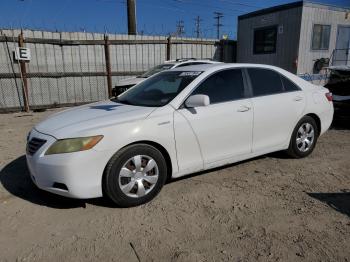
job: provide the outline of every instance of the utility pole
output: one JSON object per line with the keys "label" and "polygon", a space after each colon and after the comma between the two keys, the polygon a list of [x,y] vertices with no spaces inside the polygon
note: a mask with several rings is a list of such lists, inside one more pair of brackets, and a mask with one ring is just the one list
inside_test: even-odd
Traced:
{"label": "utility pole", "polygon": [[196,30],[195,28],[196,37],[199,38],[200,36],[201,31],[200,30],[200,24],[202,20],[200,17],[201,16],[197,16],[195,19],[195,26]]}
{"label": "utility pole", "polygon": [[223,13],[219,12],[214,12],[215,16],[214,19],[216,20],[216,24],[215,24],[217,31],[217,39],[220,39],[220,27],[221,27],[224,25],[220,23],[220,19],[223,18]]}
{"label": "utility pole", "polygon": [[128,34],[131,35],[135,35],[137,34],[136,23],[136,6],[135,1],[137,0],[127,0],[127,8],[128,26]]}
{"label": "utility pole", "polygon": [[185,21],[181,20],[177,22],[176,29],[176,35],[179,36],[183,36],[185,34],[184,27],[184,22]]}

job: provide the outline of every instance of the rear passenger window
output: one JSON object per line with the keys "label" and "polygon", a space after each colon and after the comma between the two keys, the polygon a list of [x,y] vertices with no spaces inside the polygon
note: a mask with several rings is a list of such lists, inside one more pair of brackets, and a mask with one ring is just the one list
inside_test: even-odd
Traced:
{"label": "rear passenger window", "polygon": [[285,77],[281,76],[282,81],[284,88],[284,89],[286,92],[299,91],[300,89],[299,87],[290,80]]}
{"label": "rear passenger window", "polygon": [[280,75],[276,72],[271,70],[266,69],[254,68],[248,68],[248,72],[250,77],[251,82],[253,91],[253,96],[261,96],[275,94],[284,92],[283,91],[283,87]]}
{"label": "rear passenger window", "polygon": [[209,77],[202,83],[198,86],[192,94],[193,95],[197,94],[201,94],[208,95],[210,99],[211,104],[230,101],[244,98],[244,85],[242,75],[242,71],[239,69],[234,69],[232,70],[227,70],[221,71]]}

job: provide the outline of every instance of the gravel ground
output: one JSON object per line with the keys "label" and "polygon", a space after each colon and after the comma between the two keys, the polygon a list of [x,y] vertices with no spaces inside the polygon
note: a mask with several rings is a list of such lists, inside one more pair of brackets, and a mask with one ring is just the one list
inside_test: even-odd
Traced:
{"label": "gravel ground", "polygon": [[173,181],[165,186],[159,196],[147,205],[126,209],[115,208],[103,199],[84,200],[72,200],[38,190],[30,181],[24,158],[26,134],[33,125],[55,111],[50,110],[42,113],[20,113],[0,115],[0,261],[94,261],[98,260],[121,261],[350,261],[350,129],[342,127],[334,128],[321,137],[313,154],[307,158],[298,160],[289,159],[282,154],[273,154]]}

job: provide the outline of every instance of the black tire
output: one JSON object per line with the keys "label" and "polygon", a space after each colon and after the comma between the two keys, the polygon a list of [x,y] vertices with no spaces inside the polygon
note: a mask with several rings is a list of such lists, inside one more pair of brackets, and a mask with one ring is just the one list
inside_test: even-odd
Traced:
{"label": "black tire", "polygon": [[[293,131],[291,138],[289,147],[286,152],[290,156],[294,158],[301,158],[306,157],[312,153],[316,145],[319,134],[318,126],[317,126],[316,122],[313,117],[308,116],[304,116],[297,124]],[[308,150],[304,152],[298,147],[297,143],[298,129],[305,124],[310,124],[312,127],[314,131],[314,138],[312,143]]]}
{"label": "black tire", "polygon": [[[135,144],[122,149],[113,156],[109,162],[105,170],[102,183],[104,195],[107,197],[119,207],[130,207],[140,205],[145,203],[151,200],[159,193],[165,182],[167,178],[167,169],[166,162],[163,155],[159,150],[154,147],[147,144]],[[151,191],[145,195],[141,197],[134,198],[127,195],[122,191],[120,187],[119,182],[120,171],[123,166],[128,160],[137,155],[145,155],[151,157],[156,163],[159,171],[158,175],[158,179]]]}

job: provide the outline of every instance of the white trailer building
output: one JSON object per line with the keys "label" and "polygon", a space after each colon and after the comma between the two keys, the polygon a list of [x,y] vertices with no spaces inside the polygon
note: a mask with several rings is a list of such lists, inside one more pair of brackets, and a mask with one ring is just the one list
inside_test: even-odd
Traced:
{"label": "white trailer building", "polygon": [[275,65],[283,68],[289,71],[300,75],[307,74],[313,75],[318,73],[319,69],[324,66],[331,65],[350,67],[350,7],[349,9],[303,1],[296,2],[260,10],[239,16],[238,23],[237,62],[259,63]]}

